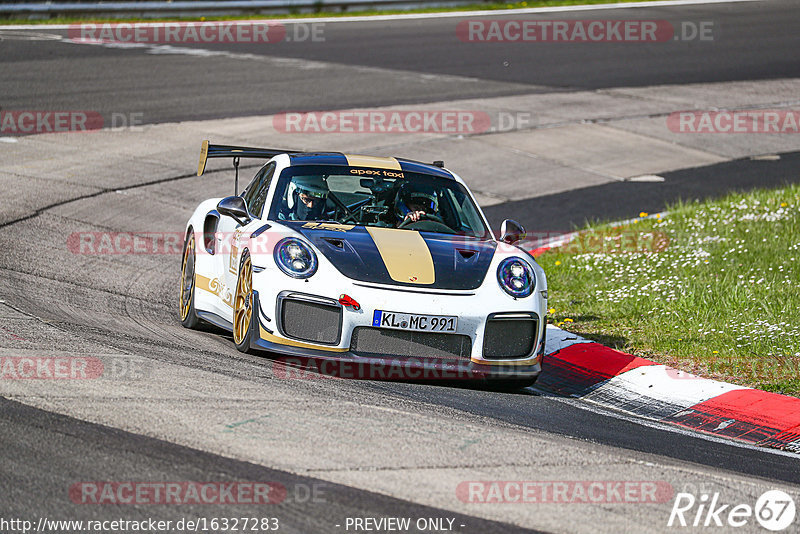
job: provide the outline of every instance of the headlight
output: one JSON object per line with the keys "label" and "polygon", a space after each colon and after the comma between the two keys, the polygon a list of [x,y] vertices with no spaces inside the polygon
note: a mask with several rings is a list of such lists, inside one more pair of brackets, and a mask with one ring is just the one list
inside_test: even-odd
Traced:
{"label": "headlight", "polygon": [[301,240],[294,238],[283,238],[276,246],[274,250],[274,255],[275,261],[281,271],[290,276],[296,278],[307,278],[313,275],[317,269],[317,258],[311,247]]}
{"label": "headlight", "polygon": [[498,283],[507,293],[513,297],[521,298],[529,296],[533,291],[536,282],[535,275],[532,268],[527,262],[520,258],[512,257],[502,261],[498,267],[497,273]]}

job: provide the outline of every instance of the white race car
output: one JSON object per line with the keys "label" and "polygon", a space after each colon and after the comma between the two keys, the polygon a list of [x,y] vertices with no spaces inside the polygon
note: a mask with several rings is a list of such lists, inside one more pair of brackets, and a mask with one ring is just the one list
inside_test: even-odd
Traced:
{"label": "white race car", "polygon": [[282,355],[335,364],[340,375],[344,364],[358,370],[348,376],[374,378],[387,377],[375,369],[402,371],[391,378],[478,378],[503,388],[531,385],[540,372],[545,340],[547,289],[544,271],[526,251],[513,245],[524,232],[516,222],[504,221],[501,240],[495,239],[484,215],[461,179],[438,162],[427,164],[406,159],[212,145],[204,141],[197,175],[203,175],[208,157],[233,157],[238,182],[239,157],[268,159],[240,195],[206,200],[197,207],[187,224],[180,285],[179,313],[182,324],[190,329],[204,321],[230,331],[239,351],[262,350]]}

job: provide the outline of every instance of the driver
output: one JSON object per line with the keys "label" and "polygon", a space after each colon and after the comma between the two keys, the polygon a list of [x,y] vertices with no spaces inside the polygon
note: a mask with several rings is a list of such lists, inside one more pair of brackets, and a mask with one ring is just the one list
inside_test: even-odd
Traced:
{"label": "driver", "polygon": [[287,193],[277,217],[283,220],[301,220],[306,221],[324,219],[326,201],[329,191],[328,186],[322,176],[295,176],[287,188]]}
{"label": "driver", "polygon": [[413,186],[408,183],[403,184],[398,192],[395,204],[399,224],[403,224],[407,221],[413,222],[417,222],[430,215],[436,216],[438,209],[438,201],[437,196],[433,188],[424,184],[417,184]]}

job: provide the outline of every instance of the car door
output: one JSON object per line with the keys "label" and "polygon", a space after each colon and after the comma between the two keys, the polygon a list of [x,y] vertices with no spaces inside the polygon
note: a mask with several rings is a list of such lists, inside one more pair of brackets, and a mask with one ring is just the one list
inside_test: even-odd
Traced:
{"label": "car door", "polygon": [[[226,253],[220,255],[221,263],[220,270],[223,274],[225,287],[230,289],[231,295],[234,295],[238,276],[238,271],[242,250],[248,244],[249,232],[259,227],[268,190],[276,167],[275,163],[271,162],[261,168],[254,178],[241,195],[244,200],[251,218],[251,222],[244,226],[240,225],[237,221],[230,217],[222,217],[219,228],[222,233],[223,247]],[[232,311],[232,298],[230,306]]]}

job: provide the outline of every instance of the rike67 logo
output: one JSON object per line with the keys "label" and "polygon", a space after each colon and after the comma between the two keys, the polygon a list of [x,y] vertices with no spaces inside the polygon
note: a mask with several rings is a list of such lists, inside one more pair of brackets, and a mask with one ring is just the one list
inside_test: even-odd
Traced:
{"label": "rike67 logo", "polygon": [[776,532],[785,530],[795,522],[796,506],[793,498],[782,490],[769,490],[762,494],[756,501],[755,505],[723,503],[718,492],[711,494],[703,492],[697,497],[691,493],[680,492],[676,495],[667,525],[669,527],[735,527],[752,526],[756,522],[765,529]]}

